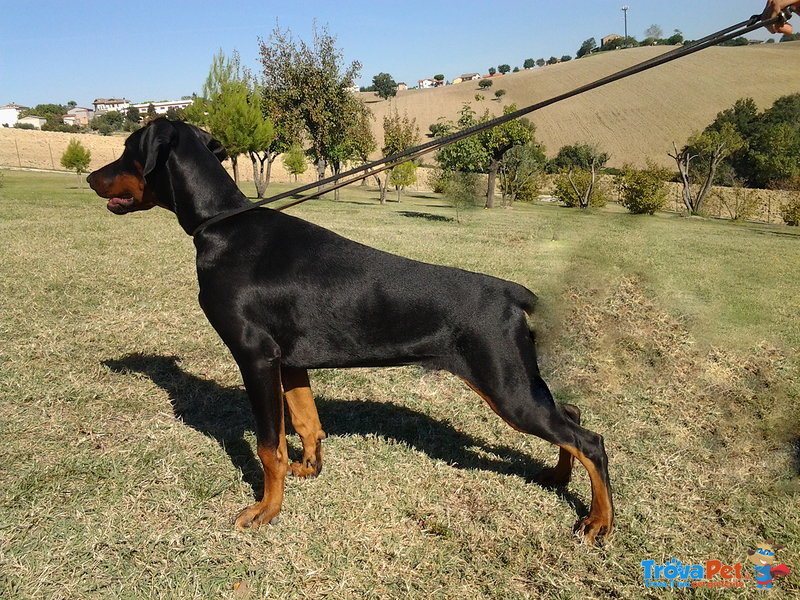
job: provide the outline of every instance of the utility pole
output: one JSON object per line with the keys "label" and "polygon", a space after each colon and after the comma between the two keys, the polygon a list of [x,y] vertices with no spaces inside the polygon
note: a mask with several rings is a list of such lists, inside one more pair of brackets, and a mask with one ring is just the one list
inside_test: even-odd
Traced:
{"label": "utility pole", "polygon": [[628,45],[628,41],[627,18],[627,12],[629,8],[628,4],[620,7],[624,14],[624,46],[627,47]]}

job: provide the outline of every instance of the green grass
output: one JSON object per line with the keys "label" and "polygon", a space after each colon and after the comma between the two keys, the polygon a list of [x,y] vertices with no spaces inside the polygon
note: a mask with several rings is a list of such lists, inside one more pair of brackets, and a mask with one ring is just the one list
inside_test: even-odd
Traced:
{"label": "green grass", "polygon": [[[248,534],[232,530],[232,516],[252,499],[260,478],[247,402],[234,363],[197,306],[192,243],[166,210],[115,217],[74,176],[5,172],[0,204],[0,598],[234,598],[233,584],[246,581],[254,598],[659,598],[670,592],[644,589],[640,560],[747,563],[747,551],[767,536],[787,545],[778,555],[795,573],[777,582],[769,597],[788,598],[800,592],[800,533],[798,491],[798,318],[800,239],[792,228],[745,225],[673,216],[636,217],[615,209],[584,213],[547,205],[467,212],[459,225],[437,196],[420,194],[380,207],[373,189],[346,190],[340,203],[318,199],[290,211],[364,243],[418,259],[490,273],[526,284],[542,297],[537,321],[544,372],[558,399],[580,405],[586,426],[605,435],[617,508],[617,529],[604,548],[587,548],[570,531],[590,501],[588,478],[580,468],[566,491],[545,490],[528,481],[557,456],[553,446],[513,431],[456,378],[413,368],[328,370],[311,374],[325,430],[325,469],[315,481],[288,480],[281,524]],[[746,592],[697,590],[694,597],[762,597],[749,582]],[[297,436],[290,436],[290,452],[299,452]]]}

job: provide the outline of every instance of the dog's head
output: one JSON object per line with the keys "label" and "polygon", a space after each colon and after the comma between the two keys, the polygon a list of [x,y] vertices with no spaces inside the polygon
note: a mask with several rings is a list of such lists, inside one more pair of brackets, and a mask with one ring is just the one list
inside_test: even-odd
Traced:
{"label": "dog's head", "polygon": [[163,168],[171,151],[178,143],[181,135],[193,135],[221,162],[228,157],[223,145],[202,129],[183,123],[175,123],[161,117],[127,137],[124,150],[119,159],[91,173],[86,179],[90,186],[100,197],[108,199],[107,209],[116,214],[124,214],[159,206],[172,210],[171,199],[159,197],[155,183],[159,173]]}

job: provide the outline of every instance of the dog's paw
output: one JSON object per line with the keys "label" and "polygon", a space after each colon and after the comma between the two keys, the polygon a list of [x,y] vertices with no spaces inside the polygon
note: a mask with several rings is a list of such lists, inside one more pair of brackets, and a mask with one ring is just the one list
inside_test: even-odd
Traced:
{"label": "dog's paw", "polygon": [[612,529],[612,524],[609,518],[602,516],[598,517],[590,514],[577,524],[576,529],[576,533],[582,535],[585,542],[589,545],[598,545],[607,539]]}
{"label": "dog's paw", "polygon": [[236,529],[242,531],[249,530],[253,531],[258,529],[262,524],[267,523],[273,525],[277,525],[280,518],[278,512],[280,511],[274,509],[270,510],[268,506],[266,506],[261,503],[257,503],[247,507],[238,513],[234,523]]}
{"label": "dog's paw", "polygon": [[289,466],[289,471],[294,477],[303,478],[313,478],[319,475],[322,469],[322,465],[321,462],[307,460],[303,462],[292,462]]}

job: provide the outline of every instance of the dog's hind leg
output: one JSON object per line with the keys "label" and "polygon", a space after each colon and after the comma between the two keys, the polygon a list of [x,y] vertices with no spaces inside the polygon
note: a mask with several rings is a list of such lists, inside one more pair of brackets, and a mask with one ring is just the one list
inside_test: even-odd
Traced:
{"label": "dog's hind leg", "polygon": [[594,543],[598,538],[610,533],[613,525],[613,506],[607,459],[602,436],[578,425],[579,413],[570,408],[561,409],[556,405],[548,388],[538,372],[533,341],[528,331],[520,327],[511,339],[486,341],[485,337],[472,339],[461,346],[471,350],[457,358],[455,372],[460,376],[511,426],[520,431],[537,436],[560,447],[560,460],[553,473],[554,479],[561,483],[566,482],[571,471],[572,462],[576,459],[586,468],[591,481],[592,497],[590,514],[578,524],[577,529],[583,533],[587,542]]}
{"label": "dog's hind leg", "polygon": [[283,367],[281,369],[281,376],[284,395],[293,427],[300,437],[303,445],[303,461],[290,463],[289,470],[293,475],[301,478],[318,476],[322,468],[322,440],[327,436],[322,428],[311,390],[307,371],[303,369]]}

